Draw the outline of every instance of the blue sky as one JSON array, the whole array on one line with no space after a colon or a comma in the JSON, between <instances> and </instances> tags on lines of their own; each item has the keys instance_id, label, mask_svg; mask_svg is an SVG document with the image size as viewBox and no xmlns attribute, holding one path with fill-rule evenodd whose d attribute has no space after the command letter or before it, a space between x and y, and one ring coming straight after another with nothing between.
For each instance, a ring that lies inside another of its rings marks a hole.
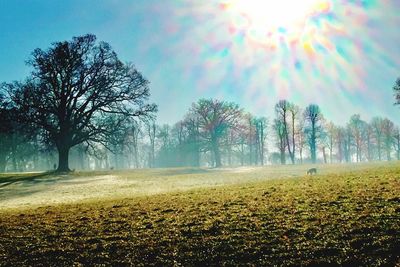
<instances>
[{"instance_id":1,"label":"blue sky","mask_svg":"<svg viewBox=\"0 0 400 267\"><path fill-rule=\"evenodd\" d=\"M0 81L22 80L31 70L24 64L35 48L48 48L53 41L69 40L73 36L94 33L99 39L110 43L123 61L133 62L151 83L151 99L159 105L159 122L173 123L182 118L192 103L201 97L212 97L237 102L245 109L259 116L273 116L273 106L280 99L285 98L303 107L311 103L319 104L327 119L343 125L353 113L360 113L366 120L375 115L388 117L400 125L400 108L393 106L392 86L396 78L400 76L400 34L398 28L400 24L400 3L395 0L372 1L364 0L341 1L309 0L302 1L319 1L319 6L310 8L306 16L296 15L296 26L292 20L268 21L253 10L271 10L270 15L279 12L293 16L288 10L280 10L271 2L250 8L237 3L244 0L214 0L206 1L184 0L88 1L24 0L0 0Z\"/></svg>"}]
</instances>

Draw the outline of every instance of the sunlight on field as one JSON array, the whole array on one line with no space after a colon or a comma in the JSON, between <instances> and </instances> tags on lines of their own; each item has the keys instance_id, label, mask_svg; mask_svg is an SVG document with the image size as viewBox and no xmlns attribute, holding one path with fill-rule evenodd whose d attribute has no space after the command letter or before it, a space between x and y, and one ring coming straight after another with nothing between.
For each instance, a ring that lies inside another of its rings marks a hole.
<instances>
[{"instance_id":1,"label":"sunlight on field","mask_svg":"<svg viewBox=\"0 0 400 267\"><path fill-rule=\"evenodd\" d=\"M39 173L19 174L6 174L0 175L0 209L25 208L47 205L54 205L64 203L71 203L83 201L114 199L129 197L136 197L178 191L227 185L242 184L272 179L298 177L306 180L306 170L313 166L301 165L286 165L284 166L246 167L211 169L197 168L154 169L142 170L133 170L106 172L79 172L68 175L44 175ZM390 166L394 164L382 163L372 163L374 164L328 165L318 165L318 174L330 174L351 171L358 171L370 168Z\"/></svg>"},{"instance_id":2,"label":"sunlight on field","mask_svg":"<svg viewBox=\"0 0 400 267\"><path fill-rule=\"evenodd\" d=\"M7 266L36 265L52 265L56 262L64 266L140 266L144 265L171 266L243 265L258 266L395 266L400 263L398 255L400 226L399 208L400 198L399 163L386 164L319 166L321 175L311 177L303 175L308 166L294 166L211 170L199 169L166 169L116 172L100 175L96 173L77 173L70 177L50 177L37 179L51 180L58 179L55 184L32 185L38 191L14 198L10 192L5 194L3 185L0 215L0 261ZM71 201L81 194L85 194L85 201L76 201L72 204L52 205L65 193L61 202ZM45 206L30 210L22 202ZM24 182L12 185L15 190L24 186ZM6 205L13 205L22 209L4 209ZM36 202L40 197L52 202Z\"/></svg>"}]
</instances>

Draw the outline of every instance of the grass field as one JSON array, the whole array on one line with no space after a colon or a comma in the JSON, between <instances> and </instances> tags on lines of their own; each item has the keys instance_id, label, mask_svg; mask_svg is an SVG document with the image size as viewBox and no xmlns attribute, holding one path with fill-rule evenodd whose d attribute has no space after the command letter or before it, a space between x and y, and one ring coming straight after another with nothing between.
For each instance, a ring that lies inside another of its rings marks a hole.
<instances>
[{"instance_id":1,"label":"grass field","mask_svg":"<svg viewBox=\"0 0 400 267\"><path fill-rule=\"evenodd\" d=\"M56 176L52 174L0 174L0 266L66 266L95 265L134 266L147 265L170 266L240 265L285 266L400 266L400 163L378 163L373 164L318 166L319 174L315 176L305 176L308 166L218 169L166 169L108 172L76 173L66 176Z\"/></svg>"}]
</instances>

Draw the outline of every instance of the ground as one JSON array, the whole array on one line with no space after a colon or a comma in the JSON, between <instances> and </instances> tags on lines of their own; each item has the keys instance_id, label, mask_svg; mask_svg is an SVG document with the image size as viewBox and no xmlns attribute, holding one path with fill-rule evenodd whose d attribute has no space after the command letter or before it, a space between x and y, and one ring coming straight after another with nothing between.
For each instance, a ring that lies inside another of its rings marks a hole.
<instances>
[{"instance_id":1,"label":"ground","mask_svg":"<svg viewBox=\"0 0 400 267\"><path fill-rule=\"evenodd\" d=\"M310 176L304 175L310 166L216 169L166 169L108 172L85 172L62 176L36 173L28 174L0 174L0 266L39 266L66 266L95 265L134 266L147 265L170 266L238 265L319 266L395 266L400 264L400 164L396 162L352 165L335 165L317 166L318 175Z\"/></svg>"}]
</instances>

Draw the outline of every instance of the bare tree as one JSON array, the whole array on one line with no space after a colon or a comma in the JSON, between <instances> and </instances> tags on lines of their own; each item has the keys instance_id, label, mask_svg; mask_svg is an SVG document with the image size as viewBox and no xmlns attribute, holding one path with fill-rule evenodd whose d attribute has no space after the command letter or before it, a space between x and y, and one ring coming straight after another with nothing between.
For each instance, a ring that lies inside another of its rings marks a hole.
<instances>
[{"instance_id":1,"label":"bare tree","mask_svg":"<svg viewBox=\"0 0 400 267\"><path fill-rule=\"evenodd\" d=\"M329 151L329 162L332 163L333 163L333 151L335 143L335 138L337 134L337 127L331 122L327 122L324 128L326 129L326 146L328 147Z\"/></svg>"},{"instance_id":2,"label":"bare tree","mask_svg":"<svg viewBox=\"0 0 400 267\"><path fill-rule=\"evenodd\" d=\"M394 128L395 130L394 124L393 122L386 118L383 121L382 129L383 135L383 142L386 153L386 157L389 162L391 159L391 155L392 147L394 139L393 137L394 133Z\"/></svg>"},{"instance_id":3,"label":"bare tree","mask_svg":"<svg viewBox=\"0 0 400 267\"><path fill-rule=\"evenodd\" d=\"M368 161L372 161L373 157L373 130L372 126L368 123L366 123L365 127L365 143L367 152L366 155Z\"/></svg>"},{"instance_id":4,"label":"bare tree","mask_svg":"<svg viewBox=\"0 0 400 267\"><path fill-rule=\"evenodd\" d=\"M393 133L393 145L396 152L397 161L398 160L400 160L400 130L398 126L396 126Z\"/></svg>"},{"instance_id":5,"label":"bare tree","mask_svg":"<svg viewBox=\"0 0 400 267\"><path fill-rule=\"evenodd\" d=\"M154 168L155 166L155 146L156 132L156 128L157 128L154 120L147 120L145 123L145 125L148 136L150 143L150 147L149 156L148 165L150 168Z\"/></svg>"},{"instance_id":6,"label":"bare tree","mask_svg":"<svg viewBox=\"0 0 400 267\"><path fill-rule=\"evenodd\" d=\"M308 124L308 126L306 129L308 140L309 145L310 147L311 159L313 163L316 163L317 139L318 140L322 131L322 127L321 127L320 123L323 117L320 109L318 105L312 104L311 104L305 109L304 114L305 119Z\"/></svg>"},{"instance_id":7,"label":"bare tree","mask_svg":"<svg viewBox=\"0 0 400 267\"><path fill-rule=\"evenodd\" d=\"M258 156L261 165L264 165L265 156L265 152L266 146L265 148L266 134L268 121L266 117L262 117L258 118L255 118L254 122L256 130L256 137L257 143L256 141L257 147Z\"/></svg>"},{"instance_id":8,"label":"bare tree","mask_svg":"<svg viewBox=\"0 0 400 267\"><path fill-rule=\"evenodd\" d=\"M382 152L383 134L383 118L379 117L373 117L370 124L373 130L374 135L377 147L378 157L379 160L382 160Z\"/></svg>"},{"instance_id":9,"label":"bare tree","mask_svg":"<svg viewBox=\"0 0 400 267\"><path fill-rule=\"evenodd\" d=\"M222 167L220 143L223 137L227 132L228 128L236 128L242 114L242 111L236 103L221 101L213 99L200 99L199 101L193 104L190 111L194 116L198 118L200 133L203 140L203 145L207 147L213 152L215 167Z\"/></svg>"},{"instance_id":10,"label":"bare tree","mask_svg":"<svg viewBox=\"0 0 400 267\"><path fill-rule=\"evenodd\" d=\"M281 121L281 125L283 128L284 136L285 140L285 144L287 148L292 164L295 164L294 155L294 150L293 150L290 142L289 131L289 124L288 122L290 113L292 110L292 104L290 103L286 100L280 100L275 106L275 108L276 118Z\"/></svg>"},{"instance_id":11,"label":"bare tree","mask_svg":"<svg viewBox=\"0 0 400 267\"><path fill-rule=\"evenodd\" d=\"M285 137L286 137L283 123L281 120L277 119L275 119L273 124L273 128L276 138L276 144L279 150L280 160L280 162L282 165L286 164L286 153L285 155L286 149L286 141Z\"/></svg>"},{"instance_id":12,"label":"bare tree","mask_svg":"<svg viewBox=\"0 0 400 267\"><path fill-rule=\"evenodd\" d=\"M191 116L186 116L186 117L183 122L185 128L187 132L187 141L186 139L187 152L189 159L190 165L193 166L200 166L201 153L200 148L200 131L199 127L200 127L198 118Z\"/></svg>"},{"instance_id":13,"label":"bare tree","mask_svg":"<svg viewBox=\"0 0 400 267\"><path fill-rule=\"evenodd\" d=\"M12 137L14 133L13 118L12 114L14 113L5 99L4 95L0 90L0 172L4 172L6 168L7 162L9 157L12 152L13 142Z\"/></svg>"},{"instance_id":14,"label":"bare tree","mask_svg":"<svg viewBox=\"0 0 400 267\"><path fill-rule=\"evenodd\" d=\"M69 171L68 159L70 148L84 142L96 142L105 144L106 137L120 126L129 117L140 117L148 115L157 110L155 105L146 103L149 97L148 81L130 64L125 64L120 61L110 45L104 42L96 43L96 36L88 34L84 36L75 37L70 41L54 43L48 50L35 49L28 63L34 69L26 82L17 82L7 85L7 89L12 93L14 102L22 111L24 121L32 123L46 131L50 139L57 147L59 158L58 171ZM113 114L113 120L108 119Z\"/></svg>"},{"instance_id":15,"label":"bare tree","mask_svg":"<svg viewBox=\"0 0 400 267\"><path fill-rule=\"evenodd\" d=\"M242 114L242 111L236 103L221 101L214 99L200 99L199 101L193 104L190 111L194 116L198 118L200 133L203 140L203 146L208 147L212 151L214 159L214 167L222 167L220 141L221 143L222 138L227 132L228 128L236 128Z\"/></svg>"},{"instance_id":16,"label":"bare tree","mask_svg":"<svg viewBox=\"0 0 400 267\"><path fill-rule=\"evenodd\" d=\"M296 147L296 135L299 134L296 130L296 121L298 118L299 113L300 115L300 109L297 105L291 104L289 109L291 120L291 124L292 146L292 161L293 165L295 163Z\"/></svg>"},{"instance_id":17,"label":"bare tree","mask_svg":"<svg viewBox=\"0 0 400 267\"><path fill-rule=\"evenodd\" d=\"M303 161L303 153L304 147L306 143L305 128L305 122L303 119L299 119L296 128L296 145L298 148L300 162L302 165Z\"/></svg>"},{"instance_id":18,"label":"bare tree","mask_svg":"<svg viewBox=\"0 0 400 267\"><path fill-rule=\"evenodd\" d=\"M356 161L361 163L362 159L362 150L364 138L366 130L366 124L361 118L359 114L356 114L351 116L349 124L349 129L352 135L356 152Z\"/></svg>"}]
</instances>

